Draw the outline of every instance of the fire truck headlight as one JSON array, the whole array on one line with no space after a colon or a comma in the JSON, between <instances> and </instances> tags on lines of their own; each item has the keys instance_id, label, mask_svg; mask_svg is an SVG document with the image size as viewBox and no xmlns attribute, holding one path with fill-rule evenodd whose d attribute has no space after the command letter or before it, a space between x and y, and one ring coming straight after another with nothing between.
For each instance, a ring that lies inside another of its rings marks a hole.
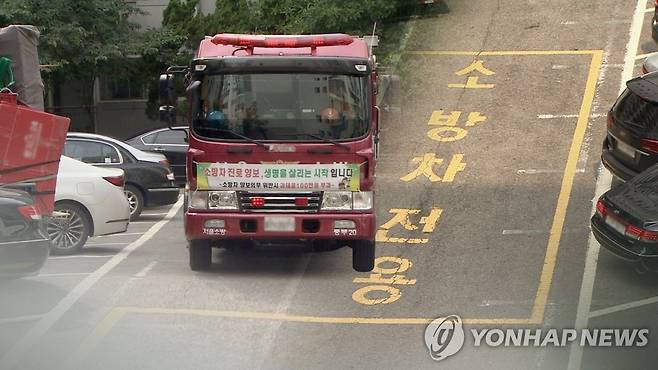
<instances>
[{"instance_id":1,"label":"fire truck headlight","mask_svg":"<svg viewBox=\"0 0 658 370\"><path fill-rule=\"evenodd\" d=\"M233 210L238 209L236 192L232 191L192 191L189 197L189 208L194 209L216 209Z\"/></svg>"},{"instance_id":2,"label":"fire truck headlight","mask_svg":"<svg viewBox=\"0 0 658 370\"><path fill-rule=\"evenodd\" d=\"M327 191L324 192L321 209L324 210L352 210L352 192L346 191Z\"/></svg>"},{"instance_id":3,"label":"fire truck headlight","mask_svg":"<svg viewBox=\"0 0 658 370\"><path fill-rule=\"evenodd\" d=\"M194 191L190 193L188 201L189 206L187 207L194 209L208 209L208 192L204 191Z\"/></svg>"},{"instance_id":4,"label":"fire truck headlight","mask_svg":"<svg viewBox=\"0 0 658 370\"><path fill-rule=\"evenodd\" d=\"M373 201L372 192L368 191L362 192L353 192L353 210L368 210L372 209Z\"/></svg>"},{"instance_id":5,"label":"fire truck headlight","mask_svg":"<svg viewBox=\"0 0 658 370\"><path fill-rule=\"evenodd\" d=\"M235 191L209 191L208 194L208 209L238 209L237 196Z\"/></svg>"}]
</instances>

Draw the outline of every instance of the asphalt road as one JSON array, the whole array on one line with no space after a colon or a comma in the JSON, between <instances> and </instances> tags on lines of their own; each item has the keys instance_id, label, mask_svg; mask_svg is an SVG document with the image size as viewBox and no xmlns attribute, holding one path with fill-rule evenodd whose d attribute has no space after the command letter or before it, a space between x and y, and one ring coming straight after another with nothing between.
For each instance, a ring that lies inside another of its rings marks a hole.
<instances>
[{"instance_id":1,"label":"asphalt road","mask_svg":"<svg viewBox=\"0 0 658 370\"><path fill-rule=\"evenodd\" d=\"M189 271L180 206L151 210L125 234L92 239L81 255L49 260L41 275L0 285L0 369L78 369L356 368L529 369L649 369L658 357L654 333L647 347L631 349L552 347L476 347L471 336L457 354L439 363L431 360L423 338L427 324L436 317L459 314L466 329L572 328L580 323L592 328L655 328L658 276L617 260L604 251L589 251L589 222L597 181L605 183L599 159L606 121L605 114L617 96L625 63L637 68L635 55L656 51L649 29L651 14L640 1L640 41L625 53L633 25L635 2L605 1L447 1L443 14L414 20L401 63L401 116L390 115L383 123L381 158L378 167L378 277L352 271L350 249L316 252L294 246L258 246L251 250L216 250L212 271L202 273Z\"/></svg>"}]
</instances>

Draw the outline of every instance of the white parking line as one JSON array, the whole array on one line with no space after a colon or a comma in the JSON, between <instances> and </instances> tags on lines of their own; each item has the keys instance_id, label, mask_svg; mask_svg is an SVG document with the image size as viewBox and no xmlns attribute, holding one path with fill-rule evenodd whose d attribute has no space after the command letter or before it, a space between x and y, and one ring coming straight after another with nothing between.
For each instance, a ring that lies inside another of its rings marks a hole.
<instances>
[{"instance_id":1,"label":"white parking line","mask_svg":"<svg viewBox=\"0 0 658 370\"><path fill-rule=\"evenodd\" d=\"M39 319L43 317L45 315L41 314L36 314L38 315L27 315L0 319L0 325L5 324L11 323L15 323L27 321L34 321Z\"/></svg>"},{"instance_id":2,"label":"white parking line","mask_svg":"<svg viewBox=\"0 0 658 370\"><path fill-rule=\"evenodd\" d=\"M590 312L600 246L591 233L589 234L588 245L576 316L575 325L575 329L583 329L587 327ZM626 81L632 77L634 70L635 57L638 49L644 18L644 11L646 0L638 0L634 12L624 59L624 67L621 78L620 85L620 93L624 90ZM610 188L612 180L611 174L600 164L594 197L592 201L592 206L591 213L595 213L596 201L601 194ZM568 370L577 370L581 368L583 349L578 343L573 342L570 348L568 363Z\"/></svg>"},{"instance_id":3,"label":"white parking line","mask_svg":"<svg viewBox=\"0 0 658 370\"><path fill-rule=\"evenodd\" d=\"M543 174L560 173L560 174L564 173L564 170L548 169L543 170L541 169L519 169L518 171L517 169L517 174L527 175L538 174ZM576 169L575 173L585 173L585 169L584 168L583 168Z\"/></svg>"},{"instance_id":4,"label":"white parking line","mask_svg":"<svg viewBox=\"0 0 658 370\"><path fill-rule=\"evenodd\" d=\"M131 221L130 224L138 224L155 223L159 221L154 220L152 221Z\"/></svg>"},{"instance_id":5,"label":"white parking line","mask_svg":"<svg viewBox=\"0 0 658 370\"><path fill-rule=\"evenodd\" d=\"M85 247L92 246L102 246L121 245L127 245L130 243L124 242L110 242L106 243L87 243L86 242Z\"/></svg>"},{"instance_id":6,"label":"white parking line","mask_svg":"<svg viewBox=\"0 0 658 370\"><path fill-rule=\"evenodd\" d=\"M655 7L652 7L645 9L645 12L653 12L655 11Z\"/></svg>"},{"instance_id":7,"label":"white parking line","mask_svg":"<svg viewBox=\"0 0 658 370\"><path fill-rule=\"evenodd\" d=\"M68 259L89 258L110 258L114 255L73 255L69 256L50 256L49 259L51 260Z\"/></svg>"},{"instance_id":8,"label":"white parking line","mask_svg":"<svg viewBox=\"0 0 658 370\"><path fill-rule=\"evenodd\" d=\"M38 321L0 360L0 368L15 368L18 363L23 357L46 332L90 289L102 278L125 259L134 251L140 247L154 235L172 219L183 204L183 200L179 199L175 205L171 208L166 217L151 227L138 239L120 251L98 269L89 275L79 283L51 310Z\"/></svg>"},{"instance_id":9,"label":"white parking line","mask_svg":"<svg viewBox=\"0 0 658 370\"><path fill-rule=\"evenodd\" d=\"M560 114L556 115L550 114L538 114L537 117L539 119L550 119L571 118L577 118L580 116L577 114ZM594 113L590 115L590 118L596 118L606 116L606 114L602 113Z\"/></svg>"},{"instance_id":10,"label":"white parking line","mask_svg":"<svg viewBox=\"0 0 658 370\"><path fill-rule=\"evenodd\" d=\"M149 272L154 268L157 263L157 261L152 261L145 267L136 274L135 273L134 277L141 278L145 277L148 273Z\"/></svg>"},{"instance_id":11,"label":"white parking line","mask_svg":"<svg viewBox=\"0 0 658 370\"><path fill-rule=\"evenodd\" d=\"M89 239L92 240L98 238L118 237L125 236L140 235L144 234L140 232L134 232L132 233L122 233L106 235L99 236L95 236Z\"/></svg>"},{"instance_id":12,"label":"white parking line","mask_svg":"<svg viewBox=\"0 0 658 370\"><path fill-rule=\"evenodd\" d=\"M165 212L161 212L163 213L143 213L139 216L159 216L168 214Z\"/></svg>"},{"instance_id":13,"label":"white parking line","mask_svg":"<svg viewBox=\"0 0 658 370\"><path fill-rule=\"evenodd\" d=\"M36 276L33 277L35 278L39 278L44 277L48 278L55 277L65 277L84 276L91 274L89 273L52 273L50 274L40 274Z\"/></svg>"},{"instance_id":14,"label":"white parking line","mask_svg":"<svg viewBox=\"0 0 658 370\"><path fill-rule=\"evenodd\" d=\"M593 318L602 316L626 310L633 309L652 304L658 303L658 297L652 297L632 302L630 302L610 307L603 309L596 310L589 313L589 318Z\"/></svg>"}]
</instances>

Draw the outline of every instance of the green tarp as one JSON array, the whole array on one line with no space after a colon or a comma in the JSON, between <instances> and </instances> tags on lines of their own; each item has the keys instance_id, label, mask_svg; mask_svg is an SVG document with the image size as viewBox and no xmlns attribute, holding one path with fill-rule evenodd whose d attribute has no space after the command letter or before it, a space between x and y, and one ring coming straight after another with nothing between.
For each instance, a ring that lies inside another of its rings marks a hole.
<instances>
[{"instance_id":1,"label":"green tarp","mask_svg":"<svg viewBox=\"0 0 658 370\"><path fill-rule=\"evenodd\" d=\"M8 87L14 83L14 80L12 72L11 64L11 60L5 57L0 57L0 90Z\"/></svg>"}]
</instances>

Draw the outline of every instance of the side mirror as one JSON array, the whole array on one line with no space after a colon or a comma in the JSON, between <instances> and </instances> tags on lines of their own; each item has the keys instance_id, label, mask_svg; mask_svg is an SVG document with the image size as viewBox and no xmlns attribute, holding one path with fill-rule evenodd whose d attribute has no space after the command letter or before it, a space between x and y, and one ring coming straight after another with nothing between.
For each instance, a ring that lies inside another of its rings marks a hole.
<instances>
[{"instance_id":1,"label":"side mirror","mask_svg":"<svg viewBox=\"0 0 658 370\"><path fill-rule=\"evenodd\" d=\"M160 105L165 106L174 106L177 99L174 88L174 83L173 74L161 74L159 81L159 97Z\"/></svg>"},{"instance_id":2,"label":"side mirror","mask_svg":"<svg viewBox=\"0 0 658 370\"><path fill-rule=\"evenodd\" d=\"M176 113L176 109L175 106L171 105L162 105L159 109L159 117L160 121L168 123L170 127L171 126L175 124Z\"/></svg>"}]
</instances>

